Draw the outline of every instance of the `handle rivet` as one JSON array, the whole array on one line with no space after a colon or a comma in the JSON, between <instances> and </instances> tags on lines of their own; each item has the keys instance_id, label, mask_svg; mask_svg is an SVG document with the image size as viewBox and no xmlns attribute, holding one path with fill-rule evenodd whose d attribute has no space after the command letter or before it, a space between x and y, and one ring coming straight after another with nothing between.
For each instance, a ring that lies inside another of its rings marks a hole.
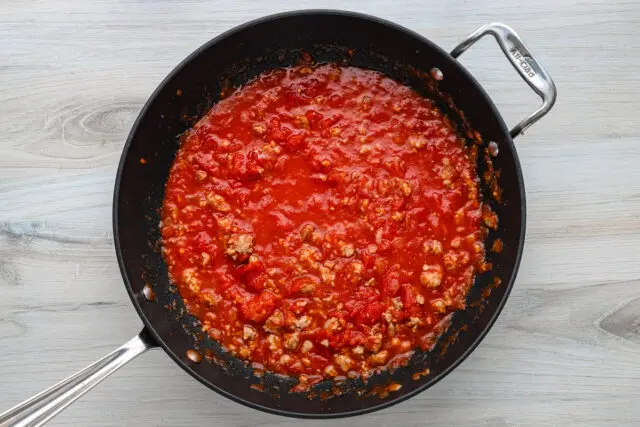
<instances>
[{"instance_id":1,"label":"handle rivet","mask_svg":"<svg viewBox=\"0 0 640 427\"><path fill-rule=\"evenodd\" d=\"M431 77L438 81L442 81L444 78L444 76L442 72L439 68L435 67L433 67L430 71Z\"/></svg>"},{"instance_id":2,"label":"handle rivet","mask_svg":"<svg viewBox=\"0 0 640 427\"><path fill-rule=\"evenodd\" d=\"M149 301L155 301L156 297L155 293L149 284L145 284L145 285L142 292L145 298Z\"/></svg>"},{"instance_id":3,"label":"handle rivet","mask_svg":"<svg viewBox=\"0 0 640 427\"><path fill-rule=\"evenodd\" d=\"M493 157L497 157L499 153L499 150L497 142L491 141L488 145L489 154Z\"/></svg>"},{"instance_id":4,"label":"handle rivet","mask_svg":"<svg viewBox=\"0 0 640 427\"><path fill-rule=\"evenodd\" d=\"M188 349L185 354L187 357L188 358L195 363L199 363L202 361L202 357L201 354L196 351L192 349Z\"/></svg>"}]
</instances>

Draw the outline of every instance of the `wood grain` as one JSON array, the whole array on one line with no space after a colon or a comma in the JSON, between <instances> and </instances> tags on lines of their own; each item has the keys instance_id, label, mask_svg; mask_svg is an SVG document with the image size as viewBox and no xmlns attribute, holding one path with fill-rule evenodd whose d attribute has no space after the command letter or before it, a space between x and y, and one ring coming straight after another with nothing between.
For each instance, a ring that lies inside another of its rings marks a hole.
<instances>
[{"instance_id":1,"label":"wood grain","mask_svg":"<svg viewBox=\"0 0 640 427\"><path fill-rule=\"evenodd\" d=\"M140 322L128 301L115 260L111 222L111 198L116 167L125 137L146 98L172 67L209 38L249 19L293 8L341 8L375 14L414 29L447 49L479 25L498 20L515 27L549 70L559 89L558 103L549 116L516 140L526 180L528 203L528 235L522 267L513 293L500 319L479 348L455 372L427 392L397 406L367 416L335 421L335 425L366 426L635 425L640 418L640 303L640 130L637 117L640 105L640 6L636 0L591 1L545 0L526 2L400 0L395 2L355 0L247 1L54 0L0 1L0 276L0 410L11 406L96 359L137 333ZM57 417L52 425L128 425L310 426L322 423L287 419L248 409L210 392L184 373L159 350L137 359ZM514 123L534 109L538 101L510 67L492 40L486 39L461 57L494 99L509 123Z\"/></svg>"}]
</instances>

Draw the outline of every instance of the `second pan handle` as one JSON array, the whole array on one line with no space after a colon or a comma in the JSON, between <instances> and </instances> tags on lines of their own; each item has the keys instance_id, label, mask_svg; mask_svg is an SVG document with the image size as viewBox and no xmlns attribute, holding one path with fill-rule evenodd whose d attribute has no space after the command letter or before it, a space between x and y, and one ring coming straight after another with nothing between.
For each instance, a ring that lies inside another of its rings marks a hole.
<instances>
[{"instance_id":1,"label":"second pan handle","mask_svg":"<svg viewBox=\"0 0 640 427\"><path fill-rule=\"evenodd\" d=\"M510 132L513 139L549 112L556 100L557 92L555 84L540 62L526 46L517 33L510 27L501 23L490 23L479 28L466 38L451 51L451 56L457 58L472 45L485 35L489 34L494 36L503 52L520 75L527 83L543 100L542 106L528 116L515 126Z\"/></svg>"},{"instance_id":2,"label":"second pan handle","mask_svg":"<svg viewBox=\"0 0 640 427\"><path fill-rule=\"evenodd\" d=\"M0 427L24 427L41 426L52 418L111 374L134 358L157 345L144 328L140 333L122 346L77 373L5 412L0 415Z\"/></svg>"}]
</instances>

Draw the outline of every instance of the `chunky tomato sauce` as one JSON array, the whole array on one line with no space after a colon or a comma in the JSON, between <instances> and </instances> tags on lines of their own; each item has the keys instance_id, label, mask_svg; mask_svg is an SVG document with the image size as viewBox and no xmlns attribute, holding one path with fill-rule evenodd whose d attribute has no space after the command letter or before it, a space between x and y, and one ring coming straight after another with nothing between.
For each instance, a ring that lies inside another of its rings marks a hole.
<instances>
[{"instance_id":1,"label":"chunky tomato sauce","mask_svg":"<svg viewBox=\"0 0 640 427\"><path fill-rule=\"evenodd\" d=\"M204 330L233 354L261 368L296 377L310 383L329 377L366 377L373 371L404 364L415 348L429 350L446 327L451 313L464 308L466 296L476 274L491 267L484 261L485 224L496 228L498 219L481 204L474 149L466 147L452 125L429 99L377 72L351 67L324 65L278 69L261 75L214 106L187 134L177 154L166 187L161 226L164 258L189 312L201 320Z\"/></svg>"}]
</instances>

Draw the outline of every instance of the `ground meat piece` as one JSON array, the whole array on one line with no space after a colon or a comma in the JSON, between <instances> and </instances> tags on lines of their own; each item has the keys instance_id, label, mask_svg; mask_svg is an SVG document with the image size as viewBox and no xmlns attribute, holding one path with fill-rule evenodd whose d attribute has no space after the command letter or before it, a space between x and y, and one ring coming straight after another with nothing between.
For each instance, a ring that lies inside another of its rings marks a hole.
<instances>
[{"instance_id":1,"label":"ground meat piece","mask_svg":"<svg viewBox=\"0 0 640 427\"><path fill-rule=\"evenodd\" d=\"M439 312L442 313L446 311L446 303L441 299L437 299L433 301L432 300L431 304L434 309Z\"/></svg>"},{"instance_id":2,"label":"ground meat piece","mask_svg":"<svg viewBox=\"0 0 640 427\"><path fill-rule=\"evenodd\" d=\"M325 266L320 266L319 269L320 276L323 282L328 283L332 283L335 279L335 273L329 268Z\"/></svg>"},{"instance_id":3,"label":"ground meat piece","mask_svg":"<svg viewBox=\"0 0 640 427\"><path fill-rule=\"evenodd\" d=\"M257 334L257 333L256 329L252 326L248 325L244 325L243 330L243 337L245 340L249 340L254 338Z\"/></svg>"},{"instance_id":4,"label":"ground meat piece","mask_svg":"<svg viewBox=\"0 0 640 427\"><path fill-rule=\"evenodd\" d=\"M302 353L307 353L313 348L313 344L311 341L307 340L305 340L302 345L301 350Z\"/></svg>"},{"instance_id":5,"label":"ground meat piece","mask_svg":"<svg viewBox=\"0 0 640 427\"><path fill-rule=\"evenodd\" d=\"M380 365L384 364L387 360L389 356L389 352L387 350L383 350L370 356L369 360L372 364L376 365Z\"/></svg>"},{"instance_id":6,"label":"ground meat piece","mask_svg":"<svg viewBox=\"0 0 640 427\"><path fill-rule=\"evenodd\" d=\"M308 283L304 283L300 288L300 292L304 294L311 293L315 288L315 283L311 282L306 282Z\"/></svg>"},{"instance_id":7,"label":"ground meat piece","mask_svg":"<svg viewBox=\"0 0 640 427\"><path fill-rule=\"evenodd\" d=\"M334 361L340 368L343 372L348 372L351 367L353 363L353 360L349 357L345 355L339 354L334 356Z\"/></svg>"},{"instance_id":8,"label":"ground meat piece","mask_svg":"<svg viewBox=\"0 0 640 427\"><path fill-rule=\"evenodd\" d=\"M254 239L253 235L249 234L232 234L227 241L227 245L226 254L230 256L234 260L240 262L246 261L253 252Z\"/></svg>"},{"instance_id":9,"label":"ground meat piece","mask_svg":"<svg viewBox=\"0 0 640 427\"><path fill-rule=\"evenodd\" d=\"M189 287L192 292L196 293L200 291L200 285L201 285L200 281L197 277L195 269L185 269L182 276L184 281Z\"/></svg>"},{"instance_id":10,"label":"ground meat piece","mask_svg":"<svg viewBox=\"0 0 640 427\"><path fill-rule=\"evenodd\" d=\"M291 350L295 350L297 347L299 343L299 338L300 334L296 332L296 333L285 334L285 339L284 344L287 349Z\"/></svg>"},{"instance_id":11,"label":"ground meat piece","mask_svg":"<svg viewBox=\"0 0 640 427\"><path fill-rule=\"evenodd\" d=\"M300 232L300 234L302 241L306 242L310 240L315 230L314 226L310 224L305 224L302 228Z\"/></svg>"},{"instance_id":12,"label":"ground meat piece","mask_svg":"<svg viewBox=\"0 0 640 427\"><path fill-rule=\"evenodd\" d=\"M304 329L310 325L311 321L312 320L310 316L305 315L295 320L294 326L295 328L300 330Z\"/></svg>"},{"instance_id":13,"label":"ground meat piece","mask_svg":"<svg viewBox=\"0 0 640 427\"><path fill-rule=\"evenodd\" d=\"M335 331L339 329L340 328L340 324L338 320L334 317L327 320L324 324L324 328L328 331Z\"/></svg>"},{"instance_id":14,"label":"ground meat piece","mask_svg":"<svg viewBox=\"0 0 640 427\"><path fill-rule=\"evenodd\" d=\"M442 267L439 265L427 265L423 265L423 270L420 274L420 280L421 284L429 288L434 288L440 286L442 279L443 274L442 271Z\"/></svg>"},{"instance_id":15,"label":"ground meat piece","mask_svg":"<svg viewBox=\"0 0 640 427\"><path fill-rule=\"evenodd\" d=\"M270 334L271 335L267 335L266 340L268 344L268 348L272 351L277 351L280 347L281 340L279 336L274 335Z\"/></svg>"},{"instance_id":16,"label":"ground meat piece","mask_svg":"<svg viewBox=\"0 0 640 427\"><path fill-rule=\"evenodd\" d=\"M333 365L330 365L326 367L324 371L325 374L330 377L334 377L338 375L338 371L337 370Z\"/></svg>"},{"instance_id":17,"label":"ground meat piece","mask_svg":"<svg viewBox=\"0 0 640 427\"><path fill-rule=\"evenodd\" d=\"M431 254L438 255L442 253L443 249L442 243L436 240L428 240L423 243L423 252Z\"/></svg>"},{"instance_id":18,"label":"ground meat piece","mask_svg":"<svg viewBox=\"0 0 640 427\"><path fill-rule=\"evenodd\" d=\"M381 333L377 333L366 338L365 347L369 350L375 352L379 351L382 345L382 335Z\"/></svg>"},{"instance_id":19,"label":"ground meat piece","mask_svg":"<svg viewBox=\"0 0 640 427\"><path fill-rule=\"evenodd\" d=\"M457 268L462 267L468 264L470 260L470 256L468 252L464 251L448 251L444 256L444 265L447 270L453 270Z\"/></svg>"},{"instance_id":20,"label":"ground meat piece","mask_svg":"<svg viewBox=\"0 0 640 427\"><path fill-rule=\"evenodd\" d=\"M264 329L268 332L276 333L284 324L284 315L280 310L276 310L265 322Z\"/></svg>"},{"instance_id":21,"label":"ground meat piece","mask_svg":"<svg viewBox=\"0 0 640 427\"><path fill-rule=\"evenodd\" d=\"M230 212L230 206L222 196L210 192L207 196L207 200L210 205L216 210L220 212Z\"/></svg>"},{"instance_id":22,"label":"ground meat piece","mask_svg":"<svg viewBox=\"0 0 640 427\"><path fill-rule=\"evenodd\" d=\"M355 249L353 244L346 244L342 246L342 255L345 257L351 257L355 253Z\"/></svg>"}]
</instances>

